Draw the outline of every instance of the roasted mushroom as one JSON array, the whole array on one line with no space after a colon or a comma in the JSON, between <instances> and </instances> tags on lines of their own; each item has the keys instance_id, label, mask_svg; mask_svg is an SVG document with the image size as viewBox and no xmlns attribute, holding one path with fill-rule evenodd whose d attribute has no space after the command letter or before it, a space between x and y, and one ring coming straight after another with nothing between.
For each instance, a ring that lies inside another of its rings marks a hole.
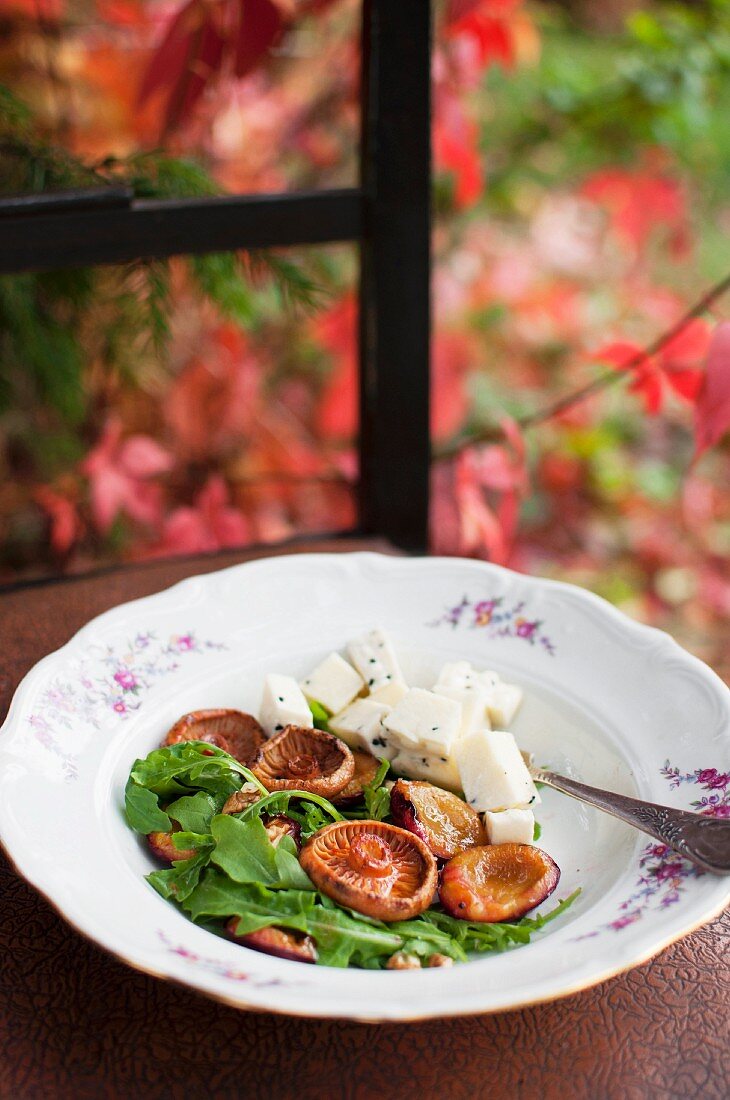
<instances>
[{"instance_id":1,"label":"roasted mushroom","mask_svg":"<svg viewBox=\"0 0 730 1100\"><path fill-rule=\"evenodd\" d=\"M438 859L450 859L459 852L486 843L486 834L478 813L464 801L454 794L426 782L398 779L391 792L391 814L395 823L419 836Z\"/></svg>"},{"instance_id":2,"label":"roasted mushroom","mask_svg":"<svg viewBox=\"0 0 730 1100\"><path fill-rule=\"evenodd\" d=\"M439 894L442 905L452 916L471 921L491 923L518 919L546 899L555 889L561 876L558 866L548 854L533 845L507 843L505 844L472 848L460 853L448 862L442 871Z\"/></svg>"},{"instance_id":3,"label":"roasted mushroom","mask_svg":"<svg viewBox=\"0 0 730 1100\"><path fill-rule=\"evenodd\" d=\"M372 754L358 750L351 750L354 760L354 774L351 780L333 800L334 804L338 806L348 806L358 802L362 799L365 786L374 780L380 763Z\"/></svg>"},{"instance_id":4,"label":"roasted mushroom","mask_svg":"<svg viewBox=\"0 0 730 1100\"><path fill-rule=\"evenodd\" d=\"M196 855L196 849L178 849L174 844L172 838L174 833L181 831L180 826L173 822L173 829L169 832L153 832L147 835L148 844L154 855L164 861L170 863L174 861L185 860Z\"/></svg>"},{"instance_id":5,"label":"roasted mushroom","mask_svg":"<svg viewBox=\"0 0 730 1100\"><path fill-rule=\"evenodd\" d=\"M343 790L353 777L355 765L352 752L342 741L330 734L320 730L289 725L262 745L250 769L269 791L298 789L317 794L329 799Z\"/></svg>"},{"instance_id":6,"label":"roasted mushroom","mask_svg":"<svg viewBox=\"0 0 730 1100\"><path fill-rule=\"evenodd\" d=\"M276 848L285 835L292 838L298 851L301 847L301 828L300 824L284 814L265 815L263 819L264 827L271 844Z\"/></svg>"},{"instance_id":7,"label":"roasted mushroom","mask_svg":"<svg viewBox=\"0 0 730 1100\"><path fill-rule=\"evenodd\" d=\"M263 729L253 716L234 709L206 709L192 712L183 716L175 723L166 736L163 744L168 745L189 741L201 741L212 744L225 751L245 765L247 765L254 759L265 736Z\"/></svg>"},{"instance_id":8,"label":"roasted mushroom","mask_svg":"<svg viewBox=\"0 0 730 1100\"><path fill-rule=\"evenodd\" d=\"M275 927L267 927L251 933L239 935L236 930L240 918L232 916L226 925L226 930L231 938L237 942L258 951L286 959L314 964L317 960L316 944L312 938L299 932Z\"/></svg>"},{"instance_id":9,"label":"roasted mushroom","mask_svg":"<svg viewBox=\"0 0 730 1100\"><path fill-rule=\"evenodd\" d=\"M410 832L379 821L337 821L318 831L305 845L300 856L301 865L319 890L340 904L368 916L385 921L405 920L417 916L431 904L437 884L437 868L435 858L423 841Z\"/></svg>"}]
</instances>

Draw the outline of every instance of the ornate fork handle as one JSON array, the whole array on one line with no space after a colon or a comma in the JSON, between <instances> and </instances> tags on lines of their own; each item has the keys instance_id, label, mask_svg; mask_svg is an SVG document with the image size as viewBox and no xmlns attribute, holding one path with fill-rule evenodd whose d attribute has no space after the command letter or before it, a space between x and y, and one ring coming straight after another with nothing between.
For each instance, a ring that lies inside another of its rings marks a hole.
<instances>
[{"instance_id":1,"label":"ornate fork handle","mask_svg":"<svg viewBox=\"0 0 730 1100\"><path fill-rule=\"evenodd\" d=\"M703 869L717 875L730 874L730 819L718 819L691 812L680 810L602 790L533 766L530 771L534 779L609 813L646 833L665 844Z\"/></svg>"}]
</instances>

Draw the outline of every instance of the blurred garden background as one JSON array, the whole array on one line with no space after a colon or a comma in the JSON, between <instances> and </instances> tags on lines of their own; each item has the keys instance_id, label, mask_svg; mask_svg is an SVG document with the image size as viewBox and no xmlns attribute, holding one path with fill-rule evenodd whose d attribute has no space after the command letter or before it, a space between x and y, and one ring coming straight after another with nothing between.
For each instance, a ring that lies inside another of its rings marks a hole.
<instances>
[{"instance_id":1,"label":"blurred garden background","mask_svg":"<svg viewBox=\"0 0 730 1100\"><path fill-rule=\"evenodd\" d=\"M652 4L630 0L444 0L435 7L434 117L433 551L480 557L585 585L644 621L666 628L730 679L730 327L730 296L722 283L730 272L730 7L727 0ZM223 255L0 279L0 581L86 570L96 565L279 541L297 534L341 531L355 524L357 467L356 249L336 246L247 256ZM348 0L0 0L0 185L6 195L123 180L140 196L283 191L353 185L357 180L360 4Z\"/></svg>"}]
</instances>

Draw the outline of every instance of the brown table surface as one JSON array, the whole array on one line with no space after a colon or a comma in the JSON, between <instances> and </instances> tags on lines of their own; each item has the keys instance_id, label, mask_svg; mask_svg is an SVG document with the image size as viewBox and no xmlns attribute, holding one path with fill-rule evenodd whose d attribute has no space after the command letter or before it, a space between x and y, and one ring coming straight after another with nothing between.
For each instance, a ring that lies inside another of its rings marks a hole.
<instances>
[{"instance_id":1,"label":"brown table surface","mask_svg":"<svg viewBox=\"0 0 730 1100\"><path fill-rule=\"evenodd\" d=\"M0 1098L67 1098L248 1097L363 1100L396 1097L400 1100L557 1097L619 1098L674 1097L727 1098L730 1093L730 913L675 945L648 964L567 999L513 1013L412 1024L366 1025L243 1013L129 969L78 935L12 871L0 854ZM118 603L154 592L192 574L229 565L248 557L241 553L194 561L155 563L77 580L26 587L0 595L0 717L4 717L17 681L39 658L59 646L88 619ZM305 545L302 549L360 550L364 544L338 542Z\"/></svg>"}]
</instances>

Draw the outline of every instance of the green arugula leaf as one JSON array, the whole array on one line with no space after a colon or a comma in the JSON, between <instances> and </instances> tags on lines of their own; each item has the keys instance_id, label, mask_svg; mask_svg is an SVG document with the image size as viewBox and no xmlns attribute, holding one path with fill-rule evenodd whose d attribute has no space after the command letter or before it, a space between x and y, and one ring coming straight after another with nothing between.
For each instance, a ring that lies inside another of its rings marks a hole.
<instances>
[{"instance_id":1,"label":"green arugula leaf","mask_svg":"<svg viewBox=\"0 0 730 1100\"><path fill-rule=\"evenodd\" d=\"M244 934L272 925L307 932L307 913L313 909L315 902L315 893L299 891L273 891L260 884L237 883L221 872L209 867L194 890L185 900L184 906L196 922L202 917L229 918L236 915L239 919L239 930Z\"/></svg>"},{"instance_id":2,"label":"green arugula leaf","mask_svg":"<svg viewBox=\"0 0 730 1100\"><path fill-rule=\"evenodd\" d=\"M217 799L225 799L240 788L243 780L251 781L266 795L266 789L250 771L227 753L216 746L202 742L189 741L167 746L154 750L143 760L136 760L130 772L131 780L165 800L191 794L191 789L207 791Z\"/></svg>"},{"instance_id":3,"label":"green arugula leaf","mask_svg":"<svg viewBox=\"0 0 730 1100\"><path fill-rule=\"evenodd\" d=\"M211 833L198 833L187 831L179 831L172 834L171 840L173 845L176 849L183 850L193 848L197 849L206 848L211 848L215 845Z\"/></svg>"},{"instance_id":4,"label":"green arugula leaf","mask_svg":"<svg viewBox=\"0 0 730 1100\"><path fill-rule=\"evenodd\" d=\"M160 809L157 796L151 791L137 784L130 775L125 788L125 817L131 828L140 833L145 834L152 832L167 832L171 830L172 824L168 815Z\"/></svg>"},{"instance_id":5,"label":"green arugula leaf","mask_svg":"<svg viewBox=\"0 0 730 1100\"><path fill-rule=\"evenodd\" d=\"M203 917L239 918L237 930L242 935L273 925L309 934L316 941L319 964L341 967L351 964L364 965L370 960L387 958L402 947L403 939L390 931L387 925L360 920L348 914L334 903L311 892L292 890L273 891L261 885L234 883L226 876L209 867L194 891L185 901L185 907L196 921Z\"/></svg>"},{"instance_id":6,"label":"green arugula leaf","mask_svg":"<svg viewBox=\"0 0 730 1100\"><path fill-rule=\"evenodd\" d=\"M155 871L145 877L163 898L183 903L197 886L201 873L208 864L211 848L198 853L189 859L174 862L171 868Z\"/></svg>"},{"instance_id":7,"label":"green arugula leaf","mask_svg":"<svg viewBox=\"0 0 730 1100\"><path fill-rule=\"evenodd\" d=\"M314 891L315 887L302 867L299 862L297 847L293 838L289 836L283 836L275 848L275 859L278 876L278 885L283 888Z\"/></svg>"},{"instance_id":8,"label":"green arugula leaf","mask_svg":"<svg viewBox=\"0 0 730 1100\"><path fill-rule=\"evenodd\" d=\"M364 798L367 818L371 820L384 820L390 815L390 791L383 785L390 769L390 763L386 760L382 760L372 782L364 786Z\"/></svg>"},{"instance_id":9,"label":"green arugula leaf","mask_svg":"<svg viewBox=\"0 0 730 1100\"><path fill-rule=\"evenodd\" d=\"M276 865L275 850L268 837L260 817L255 816L245 821L231 815L218 815L212 821L211 830L216 846L211 860L236 883L260 883L266 885L278 885L279 873Z\"/></svg>"},{"instance_id":10,"label":"green arugula leaf","mask_svg":"<svg viewBox=\"0 0 730 1100\"><path fill-rule=\"evenodd\" d=\"M168 816L178 822L183 831L197 833L208 833L211 820L222 808L221 796L217 798L205 791L200 791L195 794L183 796L168 805L166 811Z\"/></svg>"}]
</instances>

